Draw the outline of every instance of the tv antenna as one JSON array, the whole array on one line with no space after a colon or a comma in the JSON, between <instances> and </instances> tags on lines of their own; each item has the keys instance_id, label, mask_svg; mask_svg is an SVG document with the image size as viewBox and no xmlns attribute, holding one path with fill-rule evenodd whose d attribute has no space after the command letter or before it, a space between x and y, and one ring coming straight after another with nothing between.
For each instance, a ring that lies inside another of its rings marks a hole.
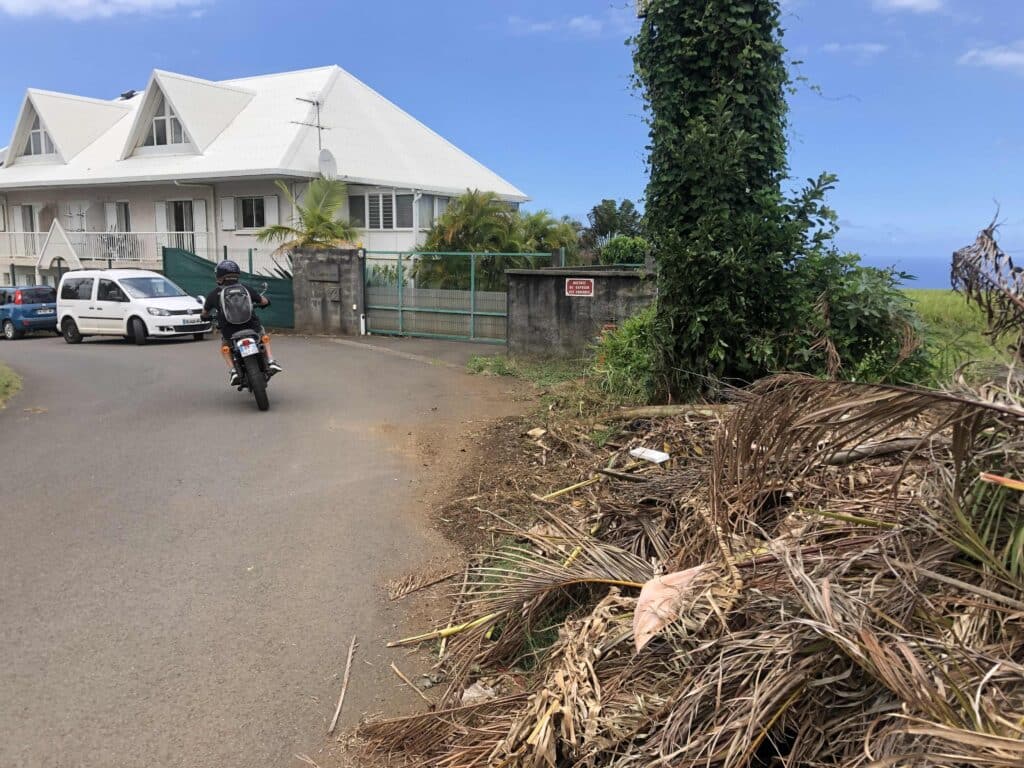
<instances>
[{"instance_id":1,"label":"tv antenna","mask_svg":"<svg viewBox=\"0 0 1024 768\"><path fill-rule=\"evenodd\" d=\"M319 99L312 99L296 97L297 100L313 105L315 108L315 122L291 121L291 123L316 128L318 132L318 150L322 150L322 130L330 130L330 127L322 125L321 120L320 110L322 103Z\"/></svg>"}]
</instances>

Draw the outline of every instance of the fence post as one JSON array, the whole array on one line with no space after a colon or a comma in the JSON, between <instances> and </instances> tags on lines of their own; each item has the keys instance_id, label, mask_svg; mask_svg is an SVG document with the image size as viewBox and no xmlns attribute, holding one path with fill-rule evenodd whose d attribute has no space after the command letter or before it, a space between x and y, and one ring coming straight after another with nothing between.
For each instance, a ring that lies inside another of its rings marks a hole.
<instances>
[{"instance_id":1,"label":"fence post","mask_svg":"<svg viewBox=\"0 0 1024 768\"><path fill-rule=\"evenodd\" d=\"M251 247L248 251L248 271L250 275L254 275L253 268L253 250Z\"/></svg>"},{"instance_id":2,"label":"fence post","mask_svg":"<svg viewBox=\"0 0 1024 768\"><path fill-rule=\"evenodd\" d=\"M470 339L475 339L475 323L476 301L476 254L470 254L470 312L469 333Z\"/></svg>"},{"instance_id":3,"label":"fence post","mask_svg":"<svg viewBox=\"0 0 1024 768\"><path fill-rule=\"evenodd\" d=\"M566 267L566 250L564 246L559 247L559 267Z\"/></svg>"},{"instance_id":4,"label":"fence post","mask_svg":"<svg viewBox=\"0 0 1024 768\"><path fill-rule=\"evenodd\" d=\"M404 280L403 275L402 254L400 252L397 256L397 271L398 293L398 330L400 334L404 332L403 319L403 284Z\"/></svg>"}]
</instances>

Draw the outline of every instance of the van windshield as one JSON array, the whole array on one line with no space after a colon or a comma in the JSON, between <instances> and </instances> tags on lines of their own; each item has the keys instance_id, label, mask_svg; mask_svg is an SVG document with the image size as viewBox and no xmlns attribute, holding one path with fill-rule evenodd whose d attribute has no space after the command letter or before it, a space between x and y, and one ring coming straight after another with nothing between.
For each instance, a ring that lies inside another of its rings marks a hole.
<instances>
[{"instance_id":1,"label":"van windshield","mask_svg":"<svg viewBox=\"0 0 1024 768\"><path fill-rule=\"evenodd\" d=\"M134 298L155 298L178 297L186 295L178 286L161 276L124 278L119 281L127 293Z\"/></svg>"}]
</instances>

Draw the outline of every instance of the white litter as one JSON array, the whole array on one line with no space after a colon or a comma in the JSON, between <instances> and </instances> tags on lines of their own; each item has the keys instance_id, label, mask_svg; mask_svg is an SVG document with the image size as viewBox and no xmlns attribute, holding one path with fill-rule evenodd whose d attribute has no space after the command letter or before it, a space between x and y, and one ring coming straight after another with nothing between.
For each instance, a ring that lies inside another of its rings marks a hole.
<instances>
[{"instance_id":1,"label":"white litter","mask_svg":"<svg viewBox=\"0 0 1024 768\"><path fill-rule=\"evenodd\" d=\"M630 456L657 464L663 463L667 461L671 458L669 454L657 450L641 447L630 450Z\"/></svg>"}]
</instances>

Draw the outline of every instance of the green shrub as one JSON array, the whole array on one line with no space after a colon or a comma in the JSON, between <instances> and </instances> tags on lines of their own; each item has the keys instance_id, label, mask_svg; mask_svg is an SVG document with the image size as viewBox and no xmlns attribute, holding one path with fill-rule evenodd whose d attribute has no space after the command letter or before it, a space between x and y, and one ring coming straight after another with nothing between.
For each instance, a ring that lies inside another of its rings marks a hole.
<instances>
[{"instance_id":1,"label":"green shrub","mask_svg":"<svg viewBox=\"0 0 1024 768\"><path fill-rule=\"evenodd\" d=\"M619 328L604 335L597 346L591 379L594 385L604 394L614 401L635 404L644 404L652 401L658 390L654 369L656 359L655 308L653 305L624 322Z\"/></svg>"},{"instance_id":2,"label":"green shrub","mask_svg":"<svg viewBox=\"0 0 1024 768\"><path fill-rule=\"evenodd\" d=\"M650 246L643 237L620 235L611 239L600 249L600 262L605 265L628 264L644 264Z\"/></svg>"},{"instance_id":3,"label":"green shrub","mask_svg":"<svg viewBox=\"0 0 1024 768\"><path fill-rule=\"evenodd\" d=\"M833 249L809 254L793 263L789 282L792 286L793 310L804 315L792 339L794 343L784 350L781 362L788 369L863 381L899 383L930 383L934 377L934 364L929 351L924 325L913 304L899 284L908 276L893 269L879 269L862 265L858 254L841 254Z\"/></svg>"}]
</instances>

